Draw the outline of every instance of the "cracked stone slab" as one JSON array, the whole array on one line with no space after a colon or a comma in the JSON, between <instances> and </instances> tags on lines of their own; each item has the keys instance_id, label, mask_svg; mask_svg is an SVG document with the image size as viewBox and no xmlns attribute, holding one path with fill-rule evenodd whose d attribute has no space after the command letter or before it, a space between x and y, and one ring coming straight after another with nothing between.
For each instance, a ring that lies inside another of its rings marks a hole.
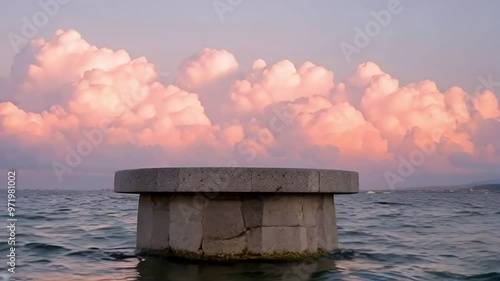
<instances>
[{"instance_id":1,"label":"cracked stone slab","mask_svg":"<svg viewBox=\"0 0 500 281\"><path fill-rule=\"evenodd\" d=\"M242 202L241 211L243 215L244 223L246 228L254 228L262 225L263 213L263 208L264 202L262 197L251 197L249 198L242 198Z\"/></svg>"},{"instance_id":2,"label":"cracked stone slab","mask_svg":"<svg viewBox=\"0 0 500 281\"><path fill-rule=\"evenodd\" d=\"M260 227L256 227L258 228L253 228L247 231L246 234L248 251L252 254L261 254L263 253L262 244L262 228Z\"/></svg>"},{"instance_id":3,"label":"cracked stone slab","mask_svg":"<svg viewBox=\"0 0 500 281\"><path fill-rule=\"evenodd\" d=\"M204 209L203 220L203 237L210 239L229 239L240 235L245 232L246 228L245 227L241 210L241 200L218 200L210 201Z\"/></svg>"},{"instance_id":4,"label":"cracked stone slab","mask_svg":"<svg viewBox=\"0 0 500 281\"><path fill-rule=\"evenodd\" d=\"M202 218L203 216L203 208L199 209L195 208L191 209L193 200L192 196L177 196L171 199L169 212L170 218L170 224L168 228L169 232L168 237L169 239L168 244L171 249L182 250L194 252L198 251L201 245L203 234Z\"/></svg>"},{"instance_id":5,"label":"cracked stone slab","mask_svg":"<svg viewBox=\"0 0 500 281\"><path fill-rule=\"evenodd\" d=\"M271 226L269 227L262 227L262 248L263 252L271 253L274 252L296 252L298 253L303 252L309 249L309 241L306 227L297 227Z\"/></svg>"},{"instance_id":6,"label":"cracked stone slab","mask_svg":"<svg viewBox=\"0 0 500 281\"><path fill-rule=\"evenodd\" d=\"M234 254L242 254L247 247L246 235L242 235L242 236L224 240L218 240L204 239L202 246L203 253L206 255L211 255Z\"/></svg>"},{"instance_id":7,"label":"cracked stone slab","mask_svg":"<svg viewBox=\"0 0 500 281\"><path fill-rule=\"evenodd\" d=\"M304 196L303 205L302 212L303 210L304 220L304 226L309 227L314 227L318 224L317 223L316 215L319 209L322 204L321 199L322 201L322 197L315 195L311 195L305 194Z\"/></svg>"},{"instance_id":8,"label":"cracked stone slab","mask_svg":"<svg viewBox=\"0 0 500 281\"><path fill-rule=\"evenodd\" d=\"M268 196L264 197L263 217L262 222L262 226L299 226L304 225L304 221L303 204L304 199L302 195L291 194L293 195L283 196L278 195L274 196Z\"/></svg>"}]
</instances>

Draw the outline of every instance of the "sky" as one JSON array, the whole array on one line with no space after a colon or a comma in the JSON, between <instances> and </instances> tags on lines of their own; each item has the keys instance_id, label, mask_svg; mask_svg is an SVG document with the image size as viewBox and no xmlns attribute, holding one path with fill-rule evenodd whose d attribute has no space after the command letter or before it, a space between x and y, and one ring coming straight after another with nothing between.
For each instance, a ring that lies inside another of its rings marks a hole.
<instances>
[{"instance_id":1,"label":"sky","mask_svg":"<svg viewBox=\"0 0 500 281\"><path fill-rule=\"evenodd\" d=\"M464 183L500 177L500 38L498 34L500 2L496 1L414 1L410 0L342 1L285 0L279 1L218 0L188 1L98 1L42 0L5 2L0 14L0 170L18 169L20 186L27 188L91 189L112 187L115 170L148 167L177 166L249 166L342 169L359 171L362 188L378 189Z\"/></svg>"}]
</instances>

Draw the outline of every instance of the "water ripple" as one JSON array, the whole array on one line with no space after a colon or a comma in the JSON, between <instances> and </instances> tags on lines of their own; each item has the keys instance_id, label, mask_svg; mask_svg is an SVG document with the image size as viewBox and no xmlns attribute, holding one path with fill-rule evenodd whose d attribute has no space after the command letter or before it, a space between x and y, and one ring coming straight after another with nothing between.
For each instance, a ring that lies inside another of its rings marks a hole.
<instances>
[{"instance_id":1,"label":"water ripple","mask_svg":"<svg viewBox=\"0 0 500 281\"><path fill-rule=\"evenodd\" d=\"M235 264L231 266L200 264L177 263L160 258L137 256L135 252L135 234L138 196L117 194L105 191L88 192L74 191L21 191L18 204L20 211L18 217L22 230L17 235L19 265L17 277L24 281L52 281L65 280L108 281L215 280L219 281L240 280L266 280L270 281L287 280L303 281L336 280L417 280L459 280L500 281L500 224L498 207L500 193L490 193L487 197L476 194L395 192L389 194L337 196L335 200L337 213L340 250L317 260L298 263L258 263L254 262ZM1 242L0 250L5 253L10 246ZM7 233L0 233L5 242ZM2 213L3 222L8 217Z\"/></svg>"}]
</instances>

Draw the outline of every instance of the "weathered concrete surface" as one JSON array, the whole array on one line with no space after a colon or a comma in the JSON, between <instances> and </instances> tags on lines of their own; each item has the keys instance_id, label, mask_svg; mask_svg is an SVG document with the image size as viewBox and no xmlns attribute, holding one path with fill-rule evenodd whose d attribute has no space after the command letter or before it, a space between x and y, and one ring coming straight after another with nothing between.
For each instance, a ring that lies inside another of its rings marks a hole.
<instances>
[{"instance_id":1,"label":"weathered concrete surface","mask_svg":"<svg viewBox=\"0 0 500 281\"><path fill-rule=\"evenodd\" d=\"M227 192L284 193L320 193L347 194L359 192L359 176L357 172L350 171L280 168L153 168L149 169L126 170L116 172L114 191L120 193L173 192Z\"/></svg>"},{"instance_id":2,"label":"weathered concrete surface","mask_svg":"<svg viewBox=\"0 0 500 281\"><path fill-rule=\"evenodd\" d=\"M160 198L160 200L168 200L163 204L169 204L170 208L170 216L167 221L169 224L168 245L171 249L196 253L200 249L203 236L203 230L202 223L203 213L195 208L193 206L193 201L192 196L186 195L178 195L171 198L165 197ZM142 211L139 208L139 213Z\"/></svg>"},{"instance_id":3,"label":"weathered concrete surface","mask_svg":"<svg viewBox=\"0 0 500 281\"><path fill-rule=\"evenodd\" d=\"M264 197L263 213L262 226L300 226L304 225L304 217L303 208L304 196L302 195L291 194L286 196L270 196Z\"/></svg>"},{"instance_id":4,"label":"weathered concrete surface","mask_svg":"<svg viewBox=\"0 0 500 281\"><path fill-rule=\"evenodd\" d=\"M239 236L246 231L241 210L242 202L238 199L232 199L234 200L212 201L207 205L203 211L203 237L210 239L228 239Z\"/></svg>"},{"instance_id":5,"label":"weathered concrete surface","mask_svg":"<svg viewBox=\"0 0 500 281\"><path fill-rule=\"evenodd\" d=\"M257 168L161 168L120 171L115 174L115 191L123 193L140 193L137 227L137 249L143 252L193 259L210 260L267 259L284 260L294 260L330 252L338 248L337 233L334 200L334 194L358 193L359 179L357 172L324 170Z\"/></svg>"},{"instance_id":6,"label":"weathered concrete surface","mask_svg":"<svg viewBox=\"0 0 500 281\"><path fill-rule=\"evenodd\" d=\"M147 249L152 248L152 243L151 245L152 240L153 226L153 204L151 200L151 195L145 194L140 196L139 202L137 222L136 247L139 249Z\"/></svg>"},{"instance_id":7,"label":"weathered concrete surface","mask_svg":"<svg viewBox=\"0 0 500 281\"><path fill-rule=\"evenodd\" d=\"M336 249L336 224L333 198L332 194L302 194L288 193L276 195L262 194L248 199L245 195L221 194L213 199L195 199L194 194L185 193L180 195L142 194L140 199L137 244L139 250L183 257L191 259L223 260L232 259L296 259L332 251Z\"/></svg>"}]
</instances>

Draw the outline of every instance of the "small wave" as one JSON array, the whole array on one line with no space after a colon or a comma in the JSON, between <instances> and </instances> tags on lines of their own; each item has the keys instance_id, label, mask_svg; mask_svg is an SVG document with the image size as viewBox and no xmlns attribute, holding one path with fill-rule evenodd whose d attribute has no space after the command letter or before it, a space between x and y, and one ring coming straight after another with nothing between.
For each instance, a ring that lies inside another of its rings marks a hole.
<instances>
[{"instance_id":1,"label":"small wave","mask_svg":"<svg viewBox=\"0 0 500 281\"><path fill-rule=\"evenodd\" d=\"M87 250L79 251L75 251L67 254L67 256L70 256L87 258L103 260L121 261L132 258L136 258L137 256L138 255L123 252L105 251L102 250L98 248L92 247Z\"/></svg>"},{"instance_id":2,"label":"small wave","mask_svg":"<svg viewBox=\"0 0 500 281\"><path fill-rule=\"evenodd\" d=\"M388 205L397 205L412 206L411 204L403 203L393 202L379 201L374 203L377 203L375 204Z\"/></svg>"},{"instance_id":3,"label":"small wave","mask_svg":"<svg viewBox=\"0 0 500 281\"><path fill-rule=\"evenodd\" d=\"M366 258L372 261L383 262L389 261L390 260L392 264L402 264L410 262L418 262L422 260L422 258L416 255L409 254L403 255L391 253L364 253L360 254L361 257Z\"/></svg>"},{"instance_id":4,"label":"small wave","mask_svg":"<svg viewBox=\"0 0 500 281\"><path fill-rule=\"evenodd\" d=\"M480 212L474 211L469 211L463 210L455 213L457 214L472 215L476 215L481 216L486 214Z\"/></svg>"},{"instance_id":5,"label":"small wave","mask_svg":"<svg viewBox=\"0 0 500 281\"><path fill-rule=\"evenodd\" d=\"M394 214L382 214L378 215L378 217L387 218L395 218L401 216L401 214L400 213L396 213Z\"/></svg>"},{"instance_id":6,"label":"small wave","mask_svg":"<svg viewBox=\"0 0 500 281\"><path fill-rule=\"evenodd\" d=\"M70 250L66 248L61 246L51 244L41 243L28 243L24 245L24 247L30 250L36 251L53 252L64 251L68 251Z\"/></svg>"},{"instance_id":7,"label":"small wave","mask_svg":"<svg viewBox=\"0 0 500 281\"><path fill-rule=\"evenodd\" d=\"M51 260L42 258L43 259L34 260L29 262L37 263L41 263L48 264L52 262Z\"/></svg>"},{"instance_id":8,"label":"small wave","mask_svg":"<svg viewBox=\"0 0 500 281\"><path fill-rule=\"evenodd\" d=\"M472 240L468 243L484 244L487 244L483 241L479 240Z\"/></svg>"},{"instance_id":9,"label":"small wave","mask_svg":"<svg viewBox=\"0 0 500 281\"><path fill-rule=\"evenodd\" d=\"M492 272L488 273L481 274L469 276L465 279L468 280L472 280L491 281L498 281L500 278L500 273L498 272Z\"/></svg>"},{"instance_id":10,"label":"small wave","mask_svg":"<svg viewBox=\"0 0 500 281\"><path fill-rule=\"evenodd\" d=\"M493 272L480 274L470 275L465 275L448 272L440 271L438 272L434 271L430 271L432 272L427 272L434 275L440 278L445 278L455 280L464 280L485 281L496 281L500 280L500 273L498 272Z\"/></svg>"},{"instance_id":11,"label":"small wave","mask_svg":"<svg viewBox=\"0 0 500 281\"><path fill-rule=\"evenodd\" d=\"M23 218L21 219L37 220L42 220L47 219L47 217L42 215L19 215L18 217L19 219Z\"/></svg>"},{"instance_id":12,"label":"small wave","mask_svg":"<svg viewBox=\"0 0 500 281\"><path fill-rule=\"evenodd\" d=\"M438 256L441 256L439 257L452 258L460 258L455 255L447 254L442 254Z\"/></svg>"},{"instance_id":13,"label":"small wave","mask_svg":"<svg viewBox=\"0 0 500 281\"><path fill-rule=\"evenodd\" d=\"M417 261L421 261L421 258L415 255L408 254L406 255L401 255L389 253L376 253L362 252L350 249L346 249L344 250L339 250L329 255L329 257L334 260L352 260L355 258L362 258L367 259L373 261L381 262L385 262L389 260L393 262L398 264L405 263L409 261L415 262Z\"/></svg>"},{"instance_id":14,"label":"small wave","mask_svg":"<svg viewBox=\"0 0 500 281\"><path fill-rule=\"evenodd\" d=\"M421 226L413 224L402 224L401 227L404 228L419 228L420 230Z\"/></svg>"},{"instance_id":15,"label":"small wave","mask_svg":"<svg viewBox=\"0 0 500 281\"><path fill-rule=\"evenodd\" d=\"M367 237L365 236L370 236L373 234L369 233L360 231L345 231L344 230L343 235L350 236L362 236Z\"/></svg>"},{"instance_id":16,"label":"small wave","mask_svg":"<svg viewBox=\"0 0 500 281\"><path fill-rule=\"evenodd\" d=\"M339 250L329 255L330 258L336 260L351 260L356 256L357 252L349 249L350 250Z\"/></svg>"}]
</instances>

